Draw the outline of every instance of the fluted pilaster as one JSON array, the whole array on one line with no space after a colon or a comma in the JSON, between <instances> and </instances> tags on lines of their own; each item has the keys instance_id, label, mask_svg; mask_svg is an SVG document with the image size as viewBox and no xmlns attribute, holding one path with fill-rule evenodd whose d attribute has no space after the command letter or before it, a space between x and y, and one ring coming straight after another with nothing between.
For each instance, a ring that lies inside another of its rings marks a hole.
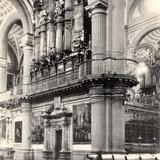
<instances>
[{"instance_id":1,"label":"fluted pilaster","mask_svg":"<svg viewBox=\"0 0 160 160\"><path fill-rule=\"evenodd\" d=\"M46 24L42 24L40 27L40 56L42 56L47 50L47 42L46 44L47 40L47 35L46 31L47 29L47 25Z\"/></svg>"},{"instance_id":2,"label":"fluted pilaster","mask_svg":"<svg viewBox=\"0 0 160 160\"><path fill-rule=\"evenodd\" d=\"M71 41L72 27L72 11L73 13L72 8L72 2L73 1L69 0L65 2L65 21L64 34L65 38L64 43L64 49L67 50L71 50Z\"/></svg>"},{"instance_id":3,"label":"fluted pilaster","mask_svg":"<svg viewBox=\"0 0 160 160\"><path fill-rule=\"evenodd\" d=\"M62 16L58 16L56 20L57 22L56 38L56 48L58 52L61 52L63 48L63 37L62 33L63 29L63 22L62 24L63 20L63 17Z\"/></svg>"},{"instance_id":4,"label":"fluted pilaster","mask_svg":"<svg viewBox=\"0 0 160 160\"><path fill-rule=\"evenodd\" d=\"M55 35L56 37L55 31L55 27L54 22L48 22L47 27L47 54L50 50L50 48L55 46Z\"/></svg>"}]
</instances>

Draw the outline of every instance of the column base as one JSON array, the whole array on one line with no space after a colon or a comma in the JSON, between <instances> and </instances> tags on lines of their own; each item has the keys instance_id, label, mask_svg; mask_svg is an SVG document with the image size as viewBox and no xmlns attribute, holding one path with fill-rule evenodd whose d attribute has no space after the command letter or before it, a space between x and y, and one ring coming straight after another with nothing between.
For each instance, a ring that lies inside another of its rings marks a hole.
<instances>
[{"instance_id":1,"label":"column base","mask_svg":"<svg viewBox=\"0 0 160 160\"><path fill-rule=\"evenodd\" d=\"M58 158L57 160L71 160L71 152L69 152L61 151L60 153L59 151Z\"/></svg>"},{"instance_id":2,"label":"column base","mask_svg":"<svg viewBox=\"0 0 160 160\"><path fill-rule=\"evenodd\" d=\"M34 160L34 158L33 151L29 149L18 149L16 150L15 151L15 160Z\"/></svg>"},{"instance_id":3,"label":"column base","mask_svg":"<svg viewBox=\"0 0 160 160\"><path fill-rule=\"evenodd\" d=\"M43 151L42 159L45 160L52 160L52 151Z\"/></svg>"}]
</instances>

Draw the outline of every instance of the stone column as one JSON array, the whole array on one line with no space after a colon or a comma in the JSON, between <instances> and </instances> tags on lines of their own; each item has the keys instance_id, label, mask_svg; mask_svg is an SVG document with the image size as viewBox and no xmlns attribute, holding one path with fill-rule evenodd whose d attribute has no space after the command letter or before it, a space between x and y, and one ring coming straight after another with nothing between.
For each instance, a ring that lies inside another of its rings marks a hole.
<instances>
[{"instance_id":1,"label":"stone column","mask_svg":"<svg viewBox=\"0 0 160 160\"><path fill-rule=\"evenodd\" d=\"M1 57L0 58L0 92L2 92L6 91L7 87L7 60Z\"/></svg>"},{"instance_id":2,"label":"stone column","mask_svg":"<svg viewBox=\"0 0 160 160\"><path fill-rule=\"evenodd\" d=\"M88 8L91 12L92 24L92 61L93 59L92 66L92 74L100 74L104 72L103 65L103 59L105 58L106 54L106 10L107 4L101 1L97 0L87 6L87 10Z\"/></svg>"},{"instance_id":3,"label":"stone column","mask_svg":"<svg viewBox=\"0 0 160 160\"><path fill-rule=\"evenodd\" d=\"M16 146L14 146L15 148L15 159L27 160L32 159L31 150L32 137L31 136L31 105L27 96L21 96L20 99L21 106L21 110L22 114L21 113L22 119L22 141L20 145L20 148L16 148Z\"/></svg>"},{"instance_id":4,"label":"stone column","mask_svg":"<svg viewBox=\"0 0 160 160\"><path fill-rule=\"evenodd\" d=\"M47 43L46 45L47 37L46 31L47 29L47 25L46 24L42 24L40 27L40 58L47 50L47 45L46 47Z\"/></svg>"},{"instance_id":5,"label":"stone column","mask_svg":"<svg viewBox=\"0 0 160 160\"><path fill-rule=\"evenodd\" d=\"M39 37L38 32L36 29L34 39L34 53L35 59L38 59L40 54L40 35Z\"/></svg>"},{"instance_id":6,"label":"stone column","mask_svg":"<svg viewBox=\"0 0 160 160\"><path fill-rule=\"evenodd\" d=\"M96 151L94 152L101 151L106 151L106 105L104 93L104 90L102 86L95 86L90 90L91 98L92 98L91 105L91 136L92 142L91 140L92 147L92 151Z\"/></svg>"},{"instance_id":7,"label":"stone column","mask_svg":"<svg viewBox=\"0 0 160 160\"><path fill-rule=\"evenodd\" d=\"M50 47L55 47L56 30L55 25L55 20L53 20L55 15L55 0L49 0L49 7L48 11L49 13L48 17L47 30L47 54L50 49Z\"/></svg>"},{"instance_id":8,"label":"stone column","mask_svg":"<svg viewBox=\"0 0 160 160\"><path fill-rule=\"evenodd\" d=\"M43 156L43 160L52 160L52 156L51 145L51 140L50 137L51 139L51 135L50 132L51 134L50 126L51 128L50 123L49 115L45 114L47 115L43 115L44 121L44 145Z\"/></svg>"},{"instance_id":9,"label":"stone column","mask_svg":"<svg viewBox=\"0 0 160 160\"><path fill-rule=\"evenodd\" d=\"M12 123L13 119L11 117L9 120L9 143L12 144L13 143L12 132L13 134L12 127Z\"/></svg>"},{"instance_id":10,"label":"stone column","mask_svg":"<svg viewBox=\"0 0 160 160\"><path fill-rule=\"evenodd\" d=\"M50 148L52 151L52 158L54 159L56 156L56 151L55 153L56 147L56 131L54 127L53 128L53 124L50 129Z\"/></svg>"},{"instance_id":11,"label":"stone column","mask_svg":"<svg viewBox=\"0 0 160 160\"><path fill-rule=\"evenodd\" d=\"M28 94L29 90L28 92L28 88L27 84L29 84L30 80L30 66L33 53L33 43L32 45L33 39L33 35L28 33L24 35L22 41L23 39L23 51L24 55L23 62L23 94Z\"/></svg>"},{"instance_id":12,"label":"stone column","mask_svg":"<svg viewBox=\"0 0 160 160\"><path fill-rule=\"evenodd\" d=\"M56 20L57 24L56 37L56 48L58 52L61 52L63 48L63 37L62 33L63 27L62 23L63 21L63 17L62 16L58 16Z\"/></svg>"},{"instance_id":13,"label":"stone column","mask_svg":"<svg viewBox=\"0 0 160 160\"><path fill-rule=\"evenodd\" d=\"M31 106L28 100L28 97L21 97L21 102L22 116L23 120L22 118L22 143L23 149L30 150L31 148L31 139L32 141L31 134Z\"/></svg>"},{"instance_id":14,"label":"stone column","mask_svg":"<svg viewBox=\"0 0 160 160\"><path fill-rule=\"evenodd\" d=\"M72 50L71 49L71 37L72 29L71 31L72 27L72 2L73 1L69 0L65 2L65 21L64 36L65 36L64 43L64 49L68 51Z\"/></svg>"},{"instance_id":15,"label":"stone column","mask_svg":"<svg viewBox=\"0 0 160 160\"><path fill-rule=\"evenodd\" d=\"M9 117L6 117L6 142L9 143L9 135L10 137L9 128Z\"/></svg>"},{"instance_id":16,"label":"stone column","mask_svg":"<svg viewBox=\"0 0 160 160\"><path fill-rule=\"evenodd\" d=\"M49 21L47 25L47 54L49 52L50 48L50 47L54 47L55 45L55 29L54 22L50 21Z\"/></svg>"}]
</instances>

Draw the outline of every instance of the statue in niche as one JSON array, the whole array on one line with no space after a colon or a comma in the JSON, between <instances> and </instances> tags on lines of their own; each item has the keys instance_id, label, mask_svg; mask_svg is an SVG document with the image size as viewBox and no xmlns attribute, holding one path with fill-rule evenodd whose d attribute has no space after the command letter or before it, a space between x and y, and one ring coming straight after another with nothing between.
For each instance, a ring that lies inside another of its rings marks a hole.
<instances>
[{"instance_id":1,"label":"statue in niche","mask_svg":"<svg viewBox=\"0 0 160 160\"><path fill-rule=\"evenodd\" d=\"M55 14L56 18L57 16L61 16L63 14L64 8L64 1L62 0L56 0L56 5L55 12L56 16Z\"/></svg>"},{"instance_id":2,"label":"statue in niche","mask_svg":"<svg viewBox=\"0 0 160 160\"><path fill-rule=\"evenodd\" d=\"M48 15L48 13L44 10L42 10L39 14L39 19L40 17L39 24L41 25L45 23L46 23Z\"/></svg>"}]
</instances>

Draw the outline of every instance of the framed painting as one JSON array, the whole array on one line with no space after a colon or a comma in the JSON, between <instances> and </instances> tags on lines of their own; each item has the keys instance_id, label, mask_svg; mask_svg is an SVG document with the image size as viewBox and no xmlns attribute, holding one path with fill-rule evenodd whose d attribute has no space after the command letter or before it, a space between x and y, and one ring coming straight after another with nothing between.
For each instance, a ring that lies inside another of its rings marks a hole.
<instances>
[{"instance_id":1,"label":"framed painting","mask_svg":"<svg viewBox=\"0 0 160 160\"><path fill-rule=\"evenodd\" d=\"M21 143L22 141L22 121L16 121L15 124L15 143Z\"/></svg>"},{"instance_id":2,"label":"framed painting","mask_svg":"<svg viewBox=\"0 0 160 160\"><path fill-rule=\"evenodd\" d=\"M32 115L32 143L38 144L42 144L44 141L44 130L43 119L41 117L41 111L36 111L38 112L33 112Z\"/></svg>"},{"instance_id":3,"label":"framed painting","mask_svg":"<svg viewBox=\"0 0 160 160\"><path fill-rule=\"evenodd\" d=\"M89 103L85 104L82 104L73 106L73 143L76 144L82 144L91 143L91 104Z\"/></svg>"}]
</instances>

